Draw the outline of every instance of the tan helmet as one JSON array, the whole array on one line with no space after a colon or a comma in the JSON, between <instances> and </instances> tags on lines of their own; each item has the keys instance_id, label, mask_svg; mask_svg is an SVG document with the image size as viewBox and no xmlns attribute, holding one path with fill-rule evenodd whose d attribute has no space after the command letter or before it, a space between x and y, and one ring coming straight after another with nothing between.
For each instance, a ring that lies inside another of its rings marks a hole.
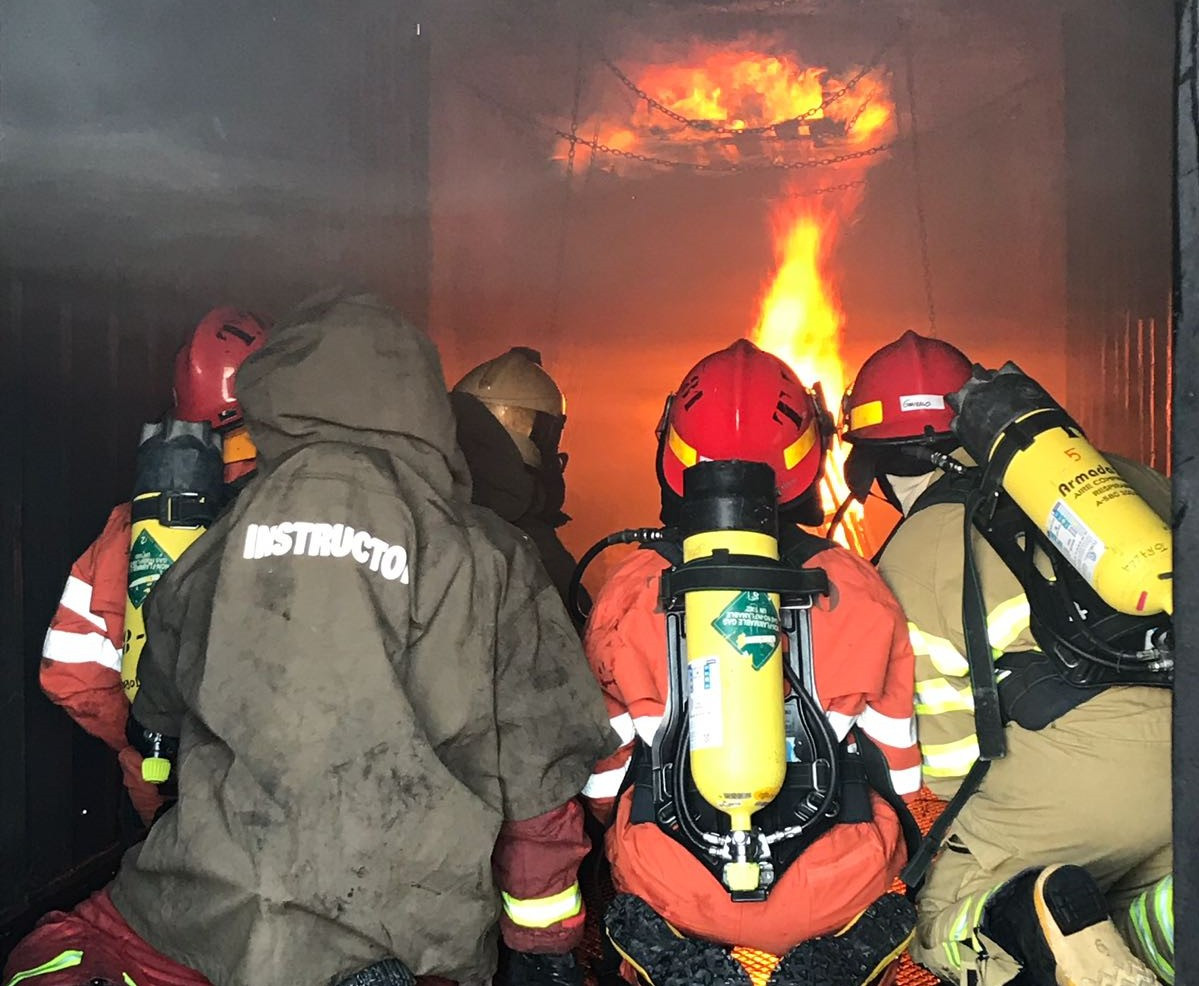
<instances>
[{"instance_id":1,"label":"tan helmet","mask_svg":"<svg viewBox=\"0 0 1199 986\"><path fill-rule=\"evenodd\" d=\"M453 387L454 392L471 395L484 404L509 434L526 464L535 468L542 464L542 450L556 451L566 416L566 405L564 395L552 378L542 367L540 354L535 350L524 347L515 347L504 354L481 364L470 371Z\"/></svg>"}]
</instances>

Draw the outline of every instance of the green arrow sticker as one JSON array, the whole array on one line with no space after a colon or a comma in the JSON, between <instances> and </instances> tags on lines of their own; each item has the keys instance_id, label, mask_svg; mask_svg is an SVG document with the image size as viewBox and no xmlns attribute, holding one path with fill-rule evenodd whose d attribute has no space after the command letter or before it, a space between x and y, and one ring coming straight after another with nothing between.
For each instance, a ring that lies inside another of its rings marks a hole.
<instances>
[{"instance_id":1,"label":"green arrow sticker","mask_svg":"<svg viewBox=\"0 0 1199 986\"><path fill-rule=\"evenodd\" d=\"M135 608L140 608L161 575L171 567L173 560L151 535L144 528L134 540L131 546L128 579L128 595Z\"/></svg>"},{"instance_id":2,"label":"green arrow sticker","mask_svg":"<svg viewBox=\"0 0 1199 986\"><path fill-rule=\"evenodd\" d=\"M755 591L742 591L731 601L712 624L715 629L737 652L751 659L753 670L761 670L779 646L780 638L780 619L778 611L768 594Z\"/></svg>"}]
</instances>

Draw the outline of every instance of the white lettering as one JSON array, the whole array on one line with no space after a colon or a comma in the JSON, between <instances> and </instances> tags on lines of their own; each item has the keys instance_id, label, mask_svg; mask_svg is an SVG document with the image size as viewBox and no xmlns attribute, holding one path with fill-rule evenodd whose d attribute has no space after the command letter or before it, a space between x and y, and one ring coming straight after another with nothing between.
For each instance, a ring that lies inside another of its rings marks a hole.
<instances>
[{"instance_id":1,"label":"white lettering","mask_svg":"<svg viewBox=\"0 0 1199 986\"><path fill-rule=\"evenodd\" d=\"M373 549L369 566L370 569L373 573L379 571L380 562L384 551L390 546L387 543L377 538L372 538L371 543Z\"/></svg>"},{"instance_id":2,"label":"white lettering","mask_svg":"<svg viewBox=\"0 0 1199 986\"><path fill-rule=\"evenodd\" d=\"M309 544L308 553L309 557L330 557L330 540L333 526L325 523L313 524L312 536Z\"/></svg>"},{"instance_id":3,"label":"white lettering","mask_svg":"<svg viewBox=\"0 0 1199 986\"><path fill-rule=\"evenodd\" d=\"M400 545L394 545L363 530L356 530L349 525L294 521L283 521L277 524L248 524L242 553L244 558L254 560L290 554L315 558L339 558L352 557L355 562L391 581L398 581L406 585L411 583L407 549Z\"/></svg>"},{"instance_id":4,"label":"white lettering","mask_svg":"<svg viewBox=\"0 0 1199 986\"><path fill-rule=\"evenodd\" d=\"M403 584L408 584L407 559L407 551L401 546L388 546L382 557L380 570L384 578L391 580L401 579Z\"/></svg>"},{"instance_id":5,"label":"white lettering","mask_svg":"<svg viewBox=\"0 0 1199 986\"><path fill-rule=\"evenodd\" d=\"M367 546L373 539L372 535L365 531L358 531L354 537L351 553L355 561L361 564L366 564L369 560L369 554L367 551Z\"/></svg>"},{"instance_id":6,"label":"white lettering","mask_svg":"<svg viewBox=\"0 0 1199 986\"><path fill-rule=\"evenodd\" d=\"M331 553L334 558L343 558L349 555L355 533L354 528L339 523L333 526L331 537Z\"/></svg>"},{"instance_id":7,"label":"white lettering","mask_svg":"<svg viewBox=\"0 0 1199 986\"><path fill-rule=\"evenodd\" d=\"M272 552L275 556L282 556L290 553L292 549L292 536L293 524L289 522L284 522L273 527L274 541Z\"/></svg>"},{"instance_id":8,"label":"white lettering","mask_svg":"<svg viewBox=\"0 0 1199 986\"><path fill-rule=\"evenodd\" d=\"M295 522L294 526L296 533L294 554L298 556L303 554L313 525L307 522Z\"/></svg>"}]
</instances>

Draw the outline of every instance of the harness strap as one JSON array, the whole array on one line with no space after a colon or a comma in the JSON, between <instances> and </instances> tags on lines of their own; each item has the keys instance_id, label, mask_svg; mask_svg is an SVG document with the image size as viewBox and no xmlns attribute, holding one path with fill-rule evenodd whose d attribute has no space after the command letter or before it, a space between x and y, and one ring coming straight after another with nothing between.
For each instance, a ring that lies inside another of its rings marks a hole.
<instances>
[{"instance_id":1,"label":"harness strap","mask_svg":"<svg viewBox=\"0 0 1199 986\"><path fill-rule=\"evenodd\" d=\"M947 804L943 811L920 842L917 851L909 857L909 861L899 876L912 894L921 885L934 858L941 848L950 828L971 796L977 791L989 769L991 762L980 758L974 764L963 780L957 791Z\"/></svg>"}]
</instances>

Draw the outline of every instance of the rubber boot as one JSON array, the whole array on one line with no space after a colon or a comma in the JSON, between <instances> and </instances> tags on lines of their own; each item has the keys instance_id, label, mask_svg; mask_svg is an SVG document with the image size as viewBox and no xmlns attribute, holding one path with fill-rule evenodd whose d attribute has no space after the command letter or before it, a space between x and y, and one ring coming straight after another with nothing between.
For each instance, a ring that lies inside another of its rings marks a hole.
<instances>
[{"instance_id":1,"label":"rubber boot","mask_svg":"<svg viewBox=\"0 0 1199 986\"><path fill-rule=\"evenodd\" d=\"M1143 963L1134 956L1112 922L1103 894L1085 869L1072 865L1061 865L1023 872L996 890L986 904L979 930L1024 966L1015 983L1026 986L1157 986L1157 979Z\"/></svg>"},{"instance_id":2,"label":"rubber boot","mask_svg":"<svg viewBox=\"0 0 1199 986\"><path fill-rule=\"evenodd\" d=\"M415 978L403 963L396 959L386 959L365 968L346 978L333 981L329 986L414 986Z\"/></svg>"},{"instance_id":3,"label":"rubber boot","mask_svg":"<svg viewBox=\"0 0 1199 986\"><path fill-rule=\"evenodd\" d=\"M501 986L583 986L582 973L573 954L538 954L510 951L496 982Z\"/></svg>"},{"instance_id":4,"label":"rubber boot","mask_svg":"<svg viewBox=\"0 0 1199 986\"><path fill-rule=\"evenodd\" d=\"M836 936L824 936L802 942L785 955L768 980L768 986L862 986L873 981L892 963L900 957L911 939L915 927L916 913L914 905L903 895L889 893L875 901L853 924Z\"/></svg>"},{"instance_id":5,"label":"rubber boot","mask_svg":"<svg viewBox=\"0 0 1199 986\"><path fill-rule=\"evenodd\" d=\"M644 901L635 896L624 894L616 897L605 915L607 933L617 950L635 969L643 981L651 986L751 986L751 981L744 968L729 953L727 948L719 944L680 935Z\"/></svg>"}]
</instances>

